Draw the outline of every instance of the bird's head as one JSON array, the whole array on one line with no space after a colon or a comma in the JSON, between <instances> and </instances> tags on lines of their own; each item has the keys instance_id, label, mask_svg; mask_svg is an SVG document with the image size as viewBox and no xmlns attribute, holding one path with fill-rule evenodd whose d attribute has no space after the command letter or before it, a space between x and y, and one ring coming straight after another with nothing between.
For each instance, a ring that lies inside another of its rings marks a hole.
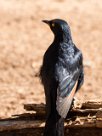
<instances>
[{"instance_id":1,"label":"bird's head","mask_svg":"<svg viewBox=\"0 0 102 136\"><path fill-rule=\"evenodd\" d=\"M48 24L50 28L54 34L55 35L55 39L62 41L62 40L67 41L71 40L72 38L71 37L71 33L70 28L66 21L59 19L55 19L51 20L43 20L44 23Z\"/></svg>"}]
</instances>

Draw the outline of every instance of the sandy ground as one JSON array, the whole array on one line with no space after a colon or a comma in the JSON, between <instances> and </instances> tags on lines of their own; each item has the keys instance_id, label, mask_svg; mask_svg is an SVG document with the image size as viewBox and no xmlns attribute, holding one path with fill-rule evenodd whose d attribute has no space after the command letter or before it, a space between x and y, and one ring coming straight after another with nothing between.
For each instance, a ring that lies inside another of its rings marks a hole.
<instances>
[{"instance_id":1,"label":"sandy ground","mask_svg":"<svg viewBox=\"0 0 102 136\"><path fill-rule=\"evenodd\" d=\"M49 0L0 0L0 118L5 118L10 116L16 114L24 113L23 104L28 103L39 103L44 102L44 93L43 88L38 77L36 77L36 73L38 73L40 67L42 62L42 57L45 51L53 40L53 35L50 30L46 25L41 22L41 20L46 19L61 18L67 20L71 28L73 38L74 42L82 51L84 56L85 74L85 82L79 93L76 96L79 101L82 102L89 100L95 100L99 101L102 100L102 71L101 73L102 67L102 1L100 0Z\"/></svg>"}]
</instances>

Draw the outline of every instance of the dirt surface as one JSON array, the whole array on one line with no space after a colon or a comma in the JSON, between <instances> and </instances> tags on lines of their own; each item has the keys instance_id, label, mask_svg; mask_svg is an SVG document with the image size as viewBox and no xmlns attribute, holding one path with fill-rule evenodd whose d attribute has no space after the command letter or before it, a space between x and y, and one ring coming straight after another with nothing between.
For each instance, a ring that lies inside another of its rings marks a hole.
<instances>
[{"instance_id":1,"label":"dirt surface","mask_svg":"<svg viewBox=\"0 0 102 136\"><path fill-rule=\"evenodd\" d=\"M0 0L0 118L6 118L12 115L17 114L24 113L23 104L30 103L39 103L44 102L44 91L39 79L36 75L38 72L42 62L42 57L45 51L53 40L53 35L50 30L46 25L41 22L41 20L46 19L61 18L67 20L71 28L73 38L74 42L82 51L84 56L85 74L85 82L79 93L76 95L77 99L81 102L89 100L95 100L99 101L102 100L102 71L101 73L102 67L102 34L102 0L73 0L75 1L69 0L35 0L37 1L31 0Z\"/></svg>"}]
</instances>

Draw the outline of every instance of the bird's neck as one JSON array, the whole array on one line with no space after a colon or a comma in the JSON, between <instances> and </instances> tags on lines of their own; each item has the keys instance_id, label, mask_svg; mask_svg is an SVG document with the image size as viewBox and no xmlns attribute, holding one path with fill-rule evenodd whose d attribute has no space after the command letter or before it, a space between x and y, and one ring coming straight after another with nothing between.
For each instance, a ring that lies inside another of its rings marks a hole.
<instances>
[{"instance_id":1,"label":"bird's neck","mask_svg":"<svg viewBox=\"0 0 102 136\"><path fill-rule=\"evenodd\" d=\"M68 43L72 42L72 39L71 34L70 34L66 32L62 32L64 33L59 33L56 35L55 36L54 41L60 43L61 42Z\"/></svg>"},{"instance_id":2,"label":"bird's neck","mask_svg":"<svg viewBox=\"0 0 102 136\"><path fill-rule=\"evenodd\" d=\"M72 42L72 38L70 34L68 33L63 33L63 37L62 35L63 39L62 37L63 41L63 42L67 43Z\"/></svg>"}]
</instances>

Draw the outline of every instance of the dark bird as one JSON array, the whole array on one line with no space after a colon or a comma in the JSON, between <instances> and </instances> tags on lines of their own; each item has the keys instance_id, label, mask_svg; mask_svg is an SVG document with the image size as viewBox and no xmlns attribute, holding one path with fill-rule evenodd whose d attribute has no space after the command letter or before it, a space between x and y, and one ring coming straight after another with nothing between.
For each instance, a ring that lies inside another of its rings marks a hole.
<instances>
[{"instance_id":1,"label":"dark bird","mask_svg":"<svg viewBox=\"0 0 102 136\"><path fill-rule=\"evenodd\" d=\"M83 57L81 52L75 45L72 40L70 28L66 21L59 19L49 20L43 20L44 23L48 24L50 28L54 34L54 40L45 53L43 59L43 63L40 70L40 76L42 83L44 86L46 102L46 112L47 116L46 117L46 121L44 133L44 136L64 136L64 119L65 119L72 104L73 99L75 94L80 88L82 85L84 80L83 63ZM77 88L73 89L75 85L76 87Z\"/></svg>"}]
</instances>

